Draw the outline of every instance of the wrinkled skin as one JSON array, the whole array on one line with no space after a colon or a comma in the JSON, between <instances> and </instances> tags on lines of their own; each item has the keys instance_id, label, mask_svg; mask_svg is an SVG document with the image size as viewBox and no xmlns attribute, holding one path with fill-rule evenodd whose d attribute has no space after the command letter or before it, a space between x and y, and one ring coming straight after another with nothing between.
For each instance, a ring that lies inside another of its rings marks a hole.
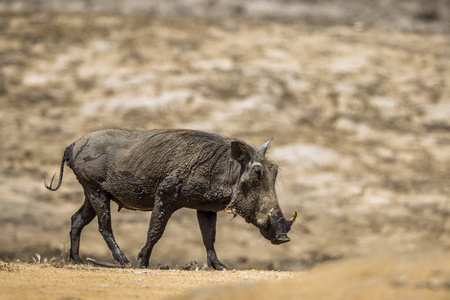
<instances>
[{"instance_id":1,"label":"wrinkled skin","mask_svg":"<svg viewBox=\"0 0 450 300\"><path fill-rule=\"evenodd\" d=\"M138 256L141 268L147 268L153 247L161 237L171 215L177 210L184 207L197 210L197 216L207 254L208 265L218 271L227 267L219 261L214 247L216 231L217 212L226 209L230 209L258 228L263 236L274 244L281 244L289 241L287 234L295 218L286 221L279 207L274 187L277 175L277 166L264 158L270 141L256 149L239 140L203 132L190 130L168 130L138 131L111 129L91 133L83 137L66 148L63 157L58 185L53 189L51 182L47 189L56 190L60 187L65 163L72 169L84 190L85 200L80 209L72 216L70 258L76 263L82 263L79 252L81 230L97 216L99 230L112 253L114 260L125 266L130 263L115 241L111 225L110 200L119 204L119 210L124 207L133 210L152 211L147 239Z\"/></svg>"}]
</instances>

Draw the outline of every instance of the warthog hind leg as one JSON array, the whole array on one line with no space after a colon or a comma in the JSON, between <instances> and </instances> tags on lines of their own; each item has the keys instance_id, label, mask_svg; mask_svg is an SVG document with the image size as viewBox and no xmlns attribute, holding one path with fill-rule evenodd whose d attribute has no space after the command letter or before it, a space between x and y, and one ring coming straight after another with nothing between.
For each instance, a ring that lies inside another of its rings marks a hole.
<instances>
[{"instance_id":1,"label":"warthog hind leg","mask_svg":"<svg viewBox=\"0 0 450 300\"><path fill-rule=\"evenodd\" d=\"M84 204L80 208L71 218L71 225L70 238L71 242L70 251L70 258L77 264L82 264L83 262L79 255L80 237L82 229L91 222L96 215L94 210L92 206L86 197Z\"/></svg>"},{"instance_id":2,"label":"warthog hind leg","mask_svg":"<svg viewBox=\"0 0 450 300\"><path fill-rule=\"evenodd\" d=\"M123 266L130 264L128 260L118 245L113 234L111 223L110 202L108 195L104 192L98 189L92 188L85 188L85 192L88 198L90 203L95 211L98 219L99 230L112 253L114 260L118 262Z\"/></svg>"}]
</instances>

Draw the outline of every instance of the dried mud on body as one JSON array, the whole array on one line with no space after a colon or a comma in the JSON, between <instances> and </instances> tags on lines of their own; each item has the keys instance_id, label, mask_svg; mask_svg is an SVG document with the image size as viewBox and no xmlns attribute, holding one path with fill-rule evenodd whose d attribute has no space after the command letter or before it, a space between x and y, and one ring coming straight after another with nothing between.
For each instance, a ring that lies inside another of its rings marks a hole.
<instances>
[{"instance_id":1,"label":"dried mud on body","mask_svg":"<svg viewBox=\"0 0 450 300\"><path fill-rule=\"evenodd\" d=\"M55 194L44 189L43 180L57 173L63 149L86 132L109 127L150 128L192 128L238 137L257 146L274 136L268 156L281 167L277 188L279 201L283 211L299 210L298 222L292 230L290 243L277 247L263 241L256 229L239 218L229 222L231 215L219 214L216 249L221 260L229 267L239 269L257 268L262 269L303 270L326 261L385 252L414 252L432 248L447 252L450 248L449 170L450 166L450 68L448 35L431 32L427 34L371 29L362 30L347 26L317 27L297 23L241 19L161 18L145 15L69 14L46 13L4 14L0 18L0 152L0 258L28 260L36 253L46 257L58 257L67 248L70 217L83 202L82 188L67 168L61 189ZM203 265L205 256L194 211L182 210L173 215L161 240L155 247L150 264L182 265L196 259ZM118 243L129 258L136 256L145 240L150 214L123 210L112 217L114 230ZM111 254L93 222L82 233L80 255L111 261Z\"/></svg>"}]
</instances>

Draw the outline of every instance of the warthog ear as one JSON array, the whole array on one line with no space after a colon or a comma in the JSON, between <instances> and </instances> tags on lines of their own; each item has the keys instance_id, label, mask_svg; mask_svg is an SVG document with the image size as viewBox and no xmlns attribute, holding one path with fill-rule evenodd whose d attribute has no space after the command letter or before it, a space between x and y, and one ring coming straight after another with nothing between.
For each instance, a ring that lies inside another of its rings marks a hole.
<instances>
[{"instance_id":1,"label":"warthog ear","mask_svg":"<svg viewBox=\"0 0 450 300\"><path fill-rule=\"evenodd\" d=\"M264 157L271 141L272 141L273 137L268 141L266 142L262 145L261 145L257 151L260 154Z\"/></svg>"},{"instance_id":2,"label":"warthog ear","mask_svg":"<svg viewBox=\"0 0 450 300\"><path fill-rule=\"evenodd\" d=\"M249 161L250 157L250 156L246 147L242 142L238 141L235 141L231 142L231 158L237 161L242 164L244 164Z\"/></svg>"}]
</instances>

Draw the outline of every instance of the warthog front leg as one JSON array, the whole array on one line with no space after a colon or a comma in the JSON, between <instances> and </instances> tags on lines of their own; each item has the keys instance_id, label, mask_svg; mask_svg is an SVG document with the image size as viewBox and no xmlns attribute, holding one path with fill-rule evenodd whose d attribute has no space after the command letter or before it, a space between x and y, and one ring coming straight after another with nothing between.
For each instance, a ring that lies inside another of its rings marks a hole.
<instances>
[{"instance_id":1,"label":"warthog front leg","mask_svg":"<svg viewBox=\"0 0 450 300\"><path fill-rule=\"evenodd\" d=\"M177 179L167 178L158 186L149 226L146 242L138 255L137 260L141 259L139 268L148 268L149 264L149 261L153 247L159 240L162 236L168 221L171 216L178 208L174 203L180 183Z\"/></svg>"},{"instance_id":2,"label":"warthog front leg","mask_svg":"<svg viewBox=\"0 0 450 300\"><path fill-rule=\"evenodd\" d=\"M217 270L222 270L228 268L223 264L221 263L217 257L214 246L216 233L216 227L217 213L213 212L197 210L197 216L201 231L204 245L205 245L207 253L207 260L208 266L213 268Z\"/></svg>"}]
</instances>

